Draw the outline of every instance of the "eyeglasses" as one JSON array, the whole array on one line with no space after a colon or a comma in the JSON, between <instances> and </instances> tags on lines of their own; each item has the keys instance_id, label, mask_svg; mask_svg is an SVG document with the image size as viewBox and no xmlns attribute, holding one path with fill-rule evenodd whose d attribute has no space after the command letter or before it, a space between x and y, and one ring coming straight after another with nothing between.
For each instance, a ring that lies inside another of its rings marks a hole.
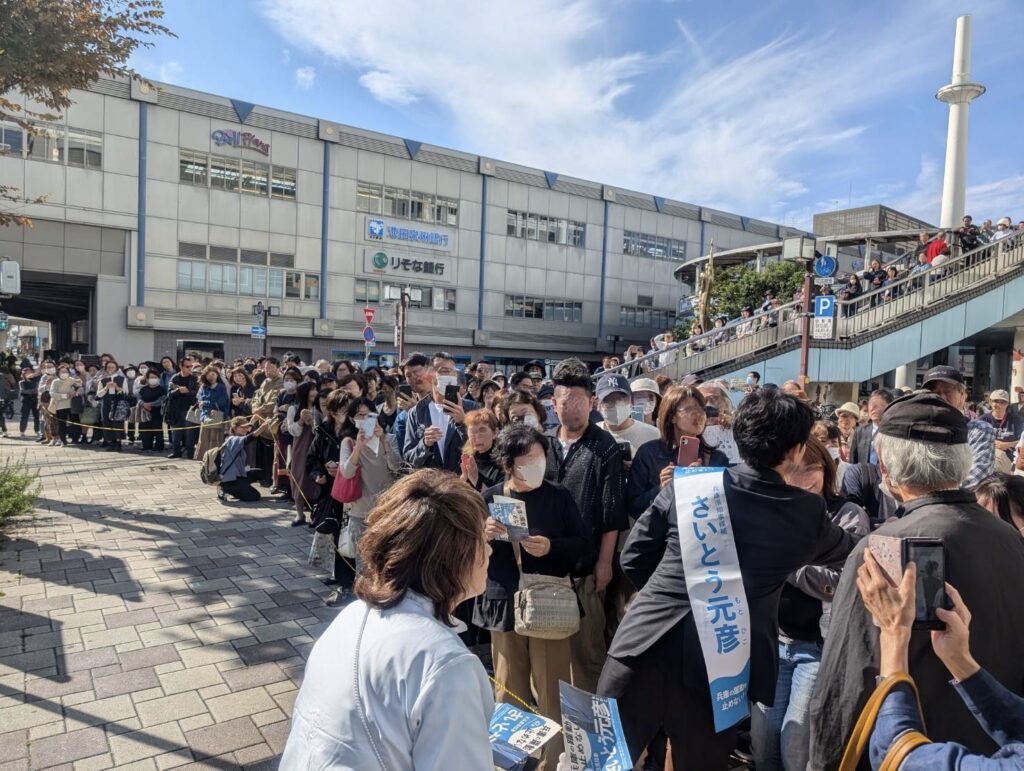
<instances>
[{"instance_id":1,"label":"eyeglasses","mask_svg":"<svg viewBox=\"0 0 1024 771\"><path fill-rule=\"evenodd\" d=\"M705 415L704 409L700 407L690 406L686 406L677 408L676 413L679 416L701 416Z\"/></svg>"}]
</instances>

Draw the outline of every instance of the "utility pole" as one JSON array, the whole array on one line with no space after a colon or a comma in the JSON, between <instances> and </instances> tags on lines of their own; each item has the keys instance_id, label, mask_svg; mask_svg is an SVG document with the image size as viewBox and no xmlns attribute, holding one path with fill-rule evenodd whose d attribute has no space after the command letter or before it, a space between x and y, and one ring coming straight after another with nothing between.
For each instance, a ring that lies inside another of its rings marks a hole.
<instances>
[{"instance_id":1,"label":"utility pole","mask_svg":"<svg viewBox=\"0 0 1024 771\"><path fill-rule=\"evenodd\" d=\"M265 305L261 300L251 307L253 315L261 320L260 327L262 331L259 335L255 327L252 331L252 337L257 338L262 338L262 354L265 359L268 354L269 332L268 320L270 316L280 316L280 306Z\"/></svg>"},{"instance_id":2,"label":"utility pole","mask_svg":"<svg viewBox=\"0 0 1024 771\"><path fill-rule=\"evenodd\" d=\"M410 298L406 287L400 287L400 295L396 302L396 320L394 334L399 366L404 361L406 316L407 307Z\"/></svg>"}]
</instances>

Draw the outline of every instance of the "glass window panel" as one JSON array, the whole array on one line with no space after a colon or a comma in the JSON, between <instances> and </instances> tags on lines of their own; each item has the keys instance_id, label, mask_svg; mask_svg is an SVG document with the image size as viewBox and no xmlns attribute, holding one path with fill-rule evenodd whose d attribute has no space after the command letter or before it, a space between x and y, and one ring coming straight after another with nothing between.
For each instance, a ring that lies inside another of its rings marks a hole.
<instances>
[{"instance_id":1,"label":"glass window panel","mask_svg":"<svg viewBox=\"0 0 1024 771\"><path fill-rule=\"evenodd\" d=\"M201 262L192 262L192 291L206 291L206 264Z\"/></svg>"},{"instance_id":2,"label":"glass window panel","mask_svg":"<svg viewBox=\"0 0 1024 771\"><path fill-rule=\"evenodd\" d=\"M64 134L64 127L49 124L35 123L27 138L28 157L37 160L56 162L60 162L63 156Z\"/></svg>"},{"instance_id":3,"label":"glass window panel","mask_svg":"<svg viewBox=\"0 0 1024 771\"><path fill-rule=\"evenodd\" d=\"M214 263L209 266L209 292L219 293L222 292L223 280L223 266L219 264Z\"/></svg>"},{"instance_id":4,"label":"glass window panel","mask_svg":"<svg viewBox=\"0 0 1024 771\"><path fill-rule=\"evenodd\" d=\"M296 193L296 170L289 168L276 165L272 167L271 184L271 195L276 198L295 199Z\"/></svg>"},{"instance_id":5,"label":"glass window panel","mask_svg":"<svg viewBox=\"0 0 1024 771\"><path fill-rule=\"evenodd\" d=\"M514 297L510 295L505 295L505 304L504 315L510 317L514 315L514 311L515 305Z\"/></svg>"},{"instance_id":6,"label":"glass window panel","mask_svg":"<svg viewBox=\"0 0 1024 771\"><path fill-rule=\"evenodd\" d=\"M637 295L637 304L640 306L653 306L653 296Z\"/></svg>"},{"instance_id":7,"label":"glass window panel","mask_svg":"<svg viewBox=\"0 0 1024 771\"><path fill-rule=\"evenodd\" d=\"M239 268L239 275L238 288L239 294L246 295L252 295L253 291L252 268L243 266Z\"/></svg>"},{"instance_id":8,"label":"glass window panel","mask_svg":"<svg viewBox=\"0 0 1024 771\"><path fill-rule=\"evenodd\" d=\"M382 198L382 186L364 182L359 182L357 188L357 210L377 214L381 214Z\"/></svg>"},{"instance_id":9,"label":"glass window panel","mask_svg":"<svg viewBox=\"0 0 1024 771\"><path fill-rule=\"evenodd\" d=\"M411 219L425 222L431 222L433 214L433 196L429 194L420 192L412 191L410 194L410 215Z\"/></svg>"},{"instance_id":10,"label":"glass window panel","mask_svg":"<svg viewBox=\"0 0 1024 771\"><path fill-rule=\"evenodd\" d=\"M13 156L21 156L24 147L23 140L23 130L18 124L0 124L0 153L6 153Z\"/></svg>"},{"instance_id":11,"label":"glass window panel","mask_svg":"<svg viewBox=\"0 0 1024 771\"><path fill-rule=\"evenodd\" d=\"M381 286L379 282L371 282L368 287L368 302L379 302L381 298Z\"/></svg>"},{"instance_id":12,"label":"glass window panel","mask_svg":"<svg viewBox=\"0 0 1024 771\"><path fill-rule=\"evenodd\" d=\"M534 239L538 239L538 219L537 215L527 213L527 238Z\"/></svg>"},{"instance_id":13,"label":"glass window panel","mask_svg":"<svg viewBox=\"0 0 1024 771\"><path fill-rule=\"evenodd\" d=\"M268 192L268 187L269 165L264 163L245 160L241 163L241 191L265 196Z\"/></svg>"},{"instance_id":14,"label":"glass window panel","mask_svg":"<svg viewBox=\"0 0 1024 771\"><path fill-rule=\"evenodd\" d=\"M206 154L189 151L181 151L179 155L179 178L181 182L195 185L206 186L207 182L208 158Z\"/></svg>"},{"instance_id":15,"label":"glass window panel","mask_svg":"<svg viewBox=\"0 0 1024 771\"><path fill-rule=\"evenodd\" d=\"M354 300L364 302L367 300L367 283L365 280L357 279L354 284Z\"/></svg>"},{"instance_id":16,"label":"glass window panel","mask_svg":"<svg viewBox=\"0 0 1024 771\"><path fill-rule=\"evenodd\" d=\"M446 310L455 312L456 308L456 289L445 289L446 306Z\"/></svg>"},{"instance_id":17,"label":"glass window panel","mask_svg":"<svg viewBox=\"0 0 1024 771\"><path fill-rule=\"evenodd\" d=\"M210 155L209 171L211 187L231 191L239 190L240 161L238 160L222 156Z\"/></svg>"},{"instance_id":18,"label":"glass window panel","mask_svg":"<svg viewBox=\"0 0 1024 771\"><path fill-rule=\"evenodd\" d=\"M384 213L396 217L409 219L409 190L386 187L384 193Z\"/></svg>"},{"instance_id":19,"label":"glass window panel","mask_svg":"<svg viewBox=\"0 0 1024 771\"><path fill-rule=\"evenodd\" d=\"M434 221L442 225L453 227L457 227L458 223L458 201L437 196L435 199L435 217Z\"/></svg>"},{"instance_id":20,"label":"glass window panel","mask_svg":"<svg viewBox=\"0 0 1024 771\"><path fill-rule=\"evenodd\" d=\"M185 291L191 291L191 264L187 261L183 261L179 260L177 266L177 289Z\"/></svg>"},{"instance_id":21,"label":"glass window panel","mask_svg":"<svg viewBox=\"0 0 1024 771\"><path fill-rule=\"evenodd\" d=\"M446 311L446 299L443 291L438 290L433 293L433 310L438 311Z\"/></svg>"},{"instance_id":22,"label":"glass window panel","mask_svg":"<svg viewBox=\"0 0 1024 771\"><path fill-rule=\"evenodd\" d=\"M263 268L253 268L253 294L257 296L266 296L267 292L267 270Z\"/></svg>"},{"instance_id":23,"label":"glass window panel","mask_svg":"<svg viewBox=\"0 0 1024 771\"><path fill-rule=\"evenodd\" d=\"M577 323L582 322L582 303L575 303L573 309L573 321Z\"/></svg>"},{"instance_id":24,"label":"glass window panel","mask_svg":"<svg viewBox=\"0 0 1024 771\"><path fill-rule=\"evenodd\" d=\"M517 212L510 210L507 213L507 236L518 236L517 225Z\"/></svg>"},{"instance_id":25,"label":"glass window panel","mask_svg":"<svg viewBox=\"0 0 1024 771\"><path fill-rule=\"evenodd\" d=\"M95 169L102 169L102 135L98 132L88 130L69 128L67 139L67 152L68 164Z\"/></svg>"},{"instance_id":26,"label":"glass window panel","mask_svg":"<svg viewBox=\"0 0 1024 771\"><path fill-rule=\"evenodd\" d=\"M564 245L568 242L568 225L567 221L563 219L560 219L556 221L557 232L555 236L554 242L559 244Z\"/></svg>"},{"instance_id":27,"label":"glass window panel","mask_svg":"<svg viewBox=\"0 0 1024 771\"><path fill-rule=\"evenodd\" d=\"M302 274L298 272L294 272L288 271L285 277L285 297L299 300L302 296Z\"/></svg>"},{"instance_id":28,"label":"glass window panel","mask_svg":"<svg viewBox=\"0 0 1024 771\"><path fill-rule=\"evenodd\" d=\"M271 270L269 274L269 296L272 297L279 298L283 297L284 291L284 272L280 270Z\"/></svg>"},{"instance_id":29,"label":"glass window panel","mask_svg":"<svg viewBox=\"0 0 1024 771\"><path fill-rule=\"evenodd\" d=\"M234 294L237 290L237 266L225 265L223 268L223 285L222 292L228 294Z\"/></svg>"},{"instance_id":30,"label":"glass window panel","mask_svg":"<svg viewBox=\"0 0 1024 771\"><path fill-rule=\"evenodd\" d=\"M315 274L306 274L304 279L305 283L305 288L304 295L306 300L319 300L320 292L320 285L319 276Z\"/></svg>"},{"instance_id":31,"label":"glass window panel","mask_svg":"<svg viewBox=\"0 0 1024 771\"><path fill-rule=\"evenodd\" d=\"M527 228L527 214L524 212L517 212L517 237L526 238Z\"/></svg>"}]
</instances>

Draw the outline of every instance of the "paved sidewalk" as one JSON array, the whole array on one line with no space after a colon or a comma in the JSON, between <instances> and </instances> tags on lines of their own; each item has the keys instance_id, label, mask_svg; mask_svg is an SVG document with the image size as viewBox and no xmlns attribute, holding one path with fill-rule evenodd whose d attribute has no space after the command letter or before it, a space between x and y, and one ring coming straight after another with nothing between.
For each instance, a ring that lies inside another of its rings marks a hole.
<instances>
[{"instance_id":1,"label":"paved sidewalk","mask_svg":"<svg viewBox=\"0 0 1024 771\"><path fill-rule=\"evenodd\" d=\"M42 447L28 440L0 439L0 458L22 455L40 472L43 487L34 519L0 543L0 771L19 769L273 769L287 738L292 707L311 645L337 612L324 606L323 573L305 565L311 537L309 529L288 527L293 513L280 503L222 504L198 478L199 464L126 449L120 454L91 449Z\"/></svg>"}]
</instances>

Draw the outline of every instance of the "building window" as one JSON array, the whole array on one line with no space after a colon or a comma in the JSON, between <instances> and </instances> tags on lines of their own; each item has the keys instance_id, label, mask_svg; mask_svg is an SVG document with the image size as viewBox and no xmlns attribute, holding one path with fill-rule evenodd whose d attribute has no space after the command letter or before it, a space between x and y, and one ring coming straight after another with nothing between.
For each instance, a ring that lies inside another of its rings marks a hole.
<instances>
[{"instance_id":1,"label":"building window","mask_svg":"<svg viewBox=\"0 0 1024 771\"><path fill-rule=\"evenodd\" d=\"M258 296L267 296L267 270L262 268L253 268L253 295Z\"/></svg>"},{"instance_id":2,"label":"building window","mask_svg":"<svg viewBox=\"0 0 1024 771\"><path fill-rule=\"evenodd\" d=\"M379 298L380 286L377 282L356 280L355 299L360 302L395 301L399 300L404 289L408 296L408 307L417 309L432 310L440 312L455 311L456 307L456 290L440 287L397 284L388 282L383 285L383 293Z\"/></svg>"},{"instance_id":3,"label":"building window","mask_svg":"<svg viewBox=\"0 0 1024 771\"><path fill-rule=\"evenodd\" d=\"M410 191L410 218L417 221L430 223L433 222L434 213L433 200L433 196L422 192Z\"/></svg>"},{"instance_id":4,"label":"building window","mask_svg":"<svg viewBox=\"0 0 1024 771\"><path fill-rule=\"evenodd\" d=\"M585 246L585 223L539 215L531 213L508 210L506 218L506 232L508 236L538 240L548 243L581 247Z\"/></svg>"},{"instance_id":5,"label":"building window","mask_svg":"<svg viewBox=\"0 0 1024 771\"><path fill-rule=\"evenodd\" d=\"M177 286L178 290L204 292L206 291L206 264L202 262L198 262L178 260L178 269Z\"/></svg>"},{"instance_id":6,"label":"building window","mask_svg":"<svg viewBox=\"0 0 1024 771\"><path fill-rule=\"evenodd\" d=\"M271 195L276 198L281 198L294 200L296 196L296 170L282 166L272 165L271 186Z\"/></svg>"},{"instance_id":7,"label":"building window","mask_svg":"<svg viewBox=\"0 0 1024 771\"><path fill-rule=\"evenodd\" d=\"M253 270L251 267L243 266L239 268L239 294L246 295L253 295Z\"/></svg>"},{"instance_id":8,"label":"building window","mask_svg":"<svg viewBox=\"0 0 1024 771\"><path fill-rule=\"evenodd\" d=\"M285 297L291 299L302 299L302 274L298 272L287 272L285 278Z\"/></svg>"},{"instance_id":9,"label":"building window","mask_svg":"<svg viewBox=\"0 0 1024 771\"><path fill-rule=\"evenodd\" d=\"M205 154L182 149L179 154L179 178L181 182L194 185L207 186L209 157Z\"/></svg>"},{"instance_id":10,"label":"building window","mask_svg":"<svg viewBox=\"0 0 1024 771\"><path fill-rule=\"evenodd\" d=\"M270 270L269 275L269 297L282 298L284 295L284 271L280 270Z\"/></svg>"},{"instance_id":11,"label":"building window","mask_svg":"<svg viewBox=\"0 0 1024 771\"><path fill-rule=\"evenodd\" d=\"M266 196L268 191L269 164L244 160L241 163L241 188L242 192L251 193L259 195Z\"/></svg>"},{"instance_id":12,"label":"building window","mask_svg":"<svg viewBox=\"0 0 1024 771\"><path fill-rule=\"evenodd\" d=\"M64 127L50 124L35 123L28 133L27 140L28 158L51 162L59 162L63 161Z\"/></svg>"},{"instance_id":13,"label":"building window","mask_svg":"<svg viewBox=\"0 0 1024 771\"><path fill-rule=\"evenodd\" d=\"M645 307L653 307L653 296L637 295L637 305Z\"/></svg>"},{"instance_id":14,"label":"building window","mask_svg":"<svg viewBox=\"0 0 1024 771\"><path fill-rule=\"evenodd\" d=\"M15 155L21 157L24 145L23 141L24 133L23 129L18 124L4 123L0 125L0 154L6 154Z\"/></svg>"},{"instance_id":15,"label":"building window","mask_svg":"<svg viewBox=\"0 0 1024 771\"><path fill-rule=\"evenodd\" d=\"M673 327L676 322L676 311L666 309L655 309L650 307L630 306L620 306L620 326L643 328L652 328L663 330Z\"/></svg>"},{"instance_id":16,"label":"building window","mask_svg":"<svg viewBox=\"0 0 1024 771\"><path fill-rule=\"evenodd\" d=\"M386 187L384 189L384 214L398 218L409 219L410 215L409 194L409 190Z\"/></svg>"},{"instance_id":17,"label":"building window","mask_svg":"<svg viewBox=\"0 0 1024 771\"><path fill-rule=\"evenodd\" d=\"M686 253L686 241L630 231L624 231L622 251L626 255L673 261L684 260Z\"/></svg>"},{"instance_id":18,"label":"building window","mask_svg":"<svg viewBox=\"0 0 1024 771\"><path fill-rule=\"evenodd\" d=\"M361 211L376 214L382 214L382 186L364 182L358 182L357 189L357 201L356 205L357 211Z\"/></svg>"},{"instance_id":19,"label":"building window","mask_svg":"<svg viewBox=\"0 0 1024 771\"><path fill-rule=\"evenodd\" d=\"M434 200L434 223L452 227L457 227L458 223L458 202L454 200L438 196Z\"/></svg>"},{"instance_id":20,"label":"building window","mask_svg":"<svg viewBox=\"0 0 1024 771\"><path fill-rule=\"evenodd\" d=\"M540 319L559 322L582 323L582 302L557 299L540 298L520 295L505 295L505 317Z\"/></svg>"},{"instance_id":21,"label":"building window","mask_svg":"<svg viewBox=\"0 0 1024 771\"><path fill-rule=\"evenodd\" d=\"M355 282L354 298L356 302L373 302L375 303L380 301L380 282L376 281L369 281L358 278Z\"/></svg>"},{"instance_id":22,"label":"building window","mask_svg":"<svg viewBox=\"0 0 1024 771\"><path fill-rule=\"evenodd\" d=\"M306 274L304 278L304 299L309 300L319 300L320 294L320 289L319 276L312 274Z\"/></svg>"},{"instance_id":23,"label":"building window","mask_svg":"<svg viewBox=\"0 0 1024 771\"><path fill-rule=\"evenodd\" d=\"M94 169L102 169L102 133L88 130L69 128L67 135L67 164Z\"/></svg>"},{"instance_id":24,"label":"building window","mask_svg":"<svg viewBox=\"0 0 1024 771\"><path fill-rule=\"evenodd\" d=\"M369 213L452 227L458 227L458 201L424 192L388 187L373 183L358 181L357 186L356 210Z\"/></svg>"},{"instance_id":25,"label":"building window","mask_svg":"<svg viewBox=\"0 0 1024 771\"><path fill-rule=\"evenodd\" d=\"M209 166L210 183L212 188L230 191L239 190L240 160L211 154Z\"/></svg>"},{"instance_id":26,"label":"building window","mask_svg":"<svg viewBox=\"0 0 1024 771\"><path fill-rule=\"evenodd\" d=\"M183 259L177 262L177 288L183 291L206 292L220 294L293 299L318 300L320 292L320 274L296 271L270 270L268 283L268 270L264 268Z\"/></svg>"}]
</instances>

